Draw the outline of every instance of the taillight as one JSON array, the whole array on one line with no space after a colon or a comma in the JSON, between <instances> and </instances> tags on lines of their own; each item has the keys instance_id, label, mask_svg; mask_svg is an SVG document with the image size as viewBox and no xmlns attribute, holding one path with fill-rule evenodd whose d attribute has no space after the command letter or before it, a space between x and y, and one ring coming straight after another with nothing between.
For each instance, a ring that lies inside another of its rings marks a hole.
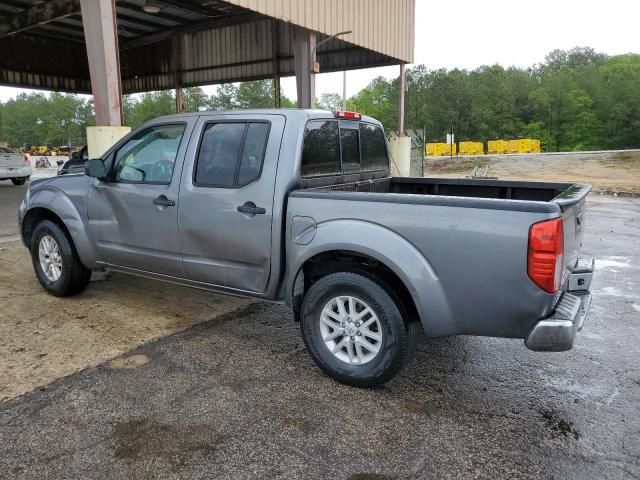
<instances>
[{"instance_id":1,"label":"taillight","mask_svg":"<svg viewBox=\"0 0 640 480\"><path fill-rule=\"evenodd\" d=\"M334 112L335 117L337 118L351 120L360 120L361 118L361 114L357 112L338 110Z\"/></svg>"},{"instance_id":2,"label":"taillight","mask_svg":"<svg viewBox=\"0 0 640 480\"><path fill-rule=\"evenodd\" d=\"M549 293L556 293L560 288L563 266L564 243L563 234L563 223L561 218L557 218L533 224L530 228L529 233L528 260L528 275L535 284L543 290Z\"/></svg>"},{"instance_id":3,"label":"taillight","mask_svg":"<svg viewBox=\"0 0 640 480\"><path fill-rule=\"evenodd\" d=\"M29 154L25 153L24 156L24 163L27 165L31 165L30 157Z\"/></svg>"}]
</instances>

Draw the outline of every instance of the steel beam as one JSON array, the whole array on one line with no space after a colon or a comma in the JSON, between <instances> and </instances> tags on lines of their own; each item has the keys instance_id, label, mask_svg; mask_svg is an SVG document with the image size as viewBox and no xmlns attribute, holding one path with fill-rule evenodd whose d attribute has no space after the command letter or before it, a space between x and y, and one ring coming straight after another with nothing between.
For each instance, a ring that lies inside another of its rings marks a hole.
<instances>
[{"instance_id":1,"label":"steel beam","mask_svg":"<svg viewBox=\"0 0 640 480\"><path fill-rule=\"evenodd\" d=\"M296 78L297 96L298 108L312 108L315 97L315 76L312 70L312 66L315 61L315 56L316 34L309 30L296 26L294 36L294 65Z\"/></svg>"},{"instance_id":2,"label":"steel beam","mask_svg":"<svg viewBox=\"0 0 640 480\"><path fill-rule=\"evenodd\" d=\"M76 14L80 11L80 4L78 0L49 0L26 10L13 16L13 17L0 20L0 38L15 34L47 23L51 21L71 15Z\"/></svg>"},{"instance_id":3,"label":"steel beam","mask_svg":"<svg viewBox=\"0 0 640 480\"><path fill-rule=\"evenodd\" d=\"M122 126L121 93L119 56L115 4L115 0L81 0L82 15L94 103L97 126Z\"/></svg>"},{"instance_id":4,"label":"steel beam","mask_svg":"<svg viewBox=\"0 0 640 480\"><path fill-rule=\"evenodd\" d=\"M399 89L399 106L398 129L398 136L404 136L405 116L405 99L406 81L406 77L405 64L401 62L400 66Z\"/></svg>"}]
</instances>

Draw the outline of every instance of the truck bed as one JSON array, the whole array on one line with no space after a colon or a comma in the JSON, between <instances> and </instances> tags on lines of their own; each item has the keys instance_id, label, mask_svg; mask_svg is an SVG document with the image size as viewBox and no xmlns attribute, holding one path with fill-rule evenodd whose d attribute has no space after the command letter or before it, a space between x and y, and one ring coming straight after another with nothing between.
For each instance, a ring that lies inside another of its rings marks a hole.
<instances>
[{"instance_id":1,"label":"truck bed","mask_svg":"<svg viewBox=\"0 0 640 480\"><path fill-rule=\"evenodd\" d=\"M563 210L579 202L590 191L590 186L578 184L520 181L431 178L393 177L363 179L344 176L339 183L334 183L336 178L319 178L303 180L302 188L309 192L331 191L371 193L382 193L431 197L427 204L450 205L509 210L513 209L540 212L551 212ZM400 201L397 195L380 197L372 196L367 199L373 201ZM495 202L495 200L517 200L520 202Z\"/></svg>"}]
</instances>

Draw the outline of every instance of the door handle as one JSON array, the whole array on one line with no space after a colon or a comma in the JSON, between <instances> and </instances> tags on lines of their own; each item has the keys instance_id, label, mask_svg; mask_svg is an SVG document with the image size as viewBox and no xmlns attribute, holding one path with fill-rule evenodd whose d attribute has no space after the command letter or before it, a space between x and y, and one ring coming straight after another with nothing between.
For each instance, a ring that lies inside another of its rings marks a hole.
<instances>
[{"instance_id":1,"label":"door handle","mask_svg":"<svg viewBox=\"0 0 640 480\"><path fill-rule=\"evenodd\" d=\"M175 206L175 201L171 200L169 200L165 195L161 195L153 199L153 204L158 206L162 206L166 207L171 206Z\"/></svg>"},{"instance_id":2,"label":"door handle","mask_svg":"<svg viewBox=\"0 0 640 480\"><path fill-rule=\"evenodd\" d=\"M237 211L244 214L250 214L254 215L259 214L264 214L266 213L266 209L262 207L257 207L254 203L249 201L242 205L237 207Z\"/></svg>"}]
</instances>

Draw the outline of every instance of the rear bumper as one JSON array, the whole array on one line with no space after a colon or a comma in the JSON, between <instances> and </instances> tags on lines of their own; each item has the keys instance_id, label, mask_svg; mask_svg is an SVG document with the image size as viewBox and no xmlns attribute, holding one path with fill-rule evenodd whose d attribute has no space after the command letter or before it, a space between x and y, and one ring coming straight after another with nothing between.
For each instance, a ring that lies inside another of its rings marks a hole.
<instances>
[{"instance_id":1,"label":"rear bumper","mask_svg":"<svg viewBox=\"0 0 640 480\"><path fill-rule=\"evenodd\" d=\"M582 328L587 318L592 298L589 289L594 267L593 259L580 258L571 269L567 285L568 290L564 292L553 313L549 318L542 319L535 324L525 339L525 344L530 350L539 351L556 352L570 350L573 346L576 335Z\"/></svg>"},{"instance_id":2,"label":"rear bumper","mask_svg":"<svg viewBox=\"0 0 640 480\"><path fill-rule=\"evenodd\" d=\"M0 167L0 179L20 178L25 177L29 177L32 173L32 167L28 166L23 166L21 167Z\"/></svg>"}]
</instances>

